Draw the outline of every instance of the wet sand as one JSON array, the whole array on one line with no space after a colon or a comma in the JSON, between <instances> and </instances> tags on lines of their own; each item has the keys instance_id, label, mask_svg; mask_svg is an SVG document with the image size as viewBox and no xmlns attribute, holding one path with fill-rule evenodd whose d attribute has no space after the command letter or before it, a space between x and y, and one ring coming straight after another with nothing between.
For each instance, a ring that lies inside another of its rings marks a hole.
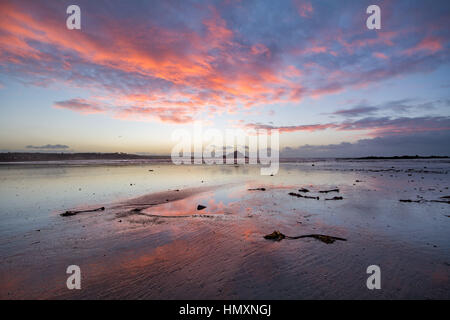
<instances>
[{"instance_id":1,"label":"wet sand","mask_svg":"<svg viewBox=\"0 0 450 320\"><path fill-rule=\"evenodd\" d=\"M0 299L339 299L450 299L450 206L444 202L426 202L422 200L445 200L450 194L450 164L447 160L405 161L330 161L310 163L284 163L276 176L260 176L258 166L175 166L166 164L84 167L0 167L1 188L0 267ZM347 239L328 244L313 238L268 240L263 237L277 230L292 237L310 234L322 234ZM374 264L380 266L382 275L382 290L368 290L366 286L366 267ZM66 267L73 264L79 265L82 273L82 290L66 289ZM66 218L59 215L67 210L95 209L104 206L106 210L80 213ZM290 193L319 198L319 200L289 195ZM420 202L400 202L403 198ZM320 193L337 188L339 192ZM343 200L325 200L340 196ZM197 210L198 205L206 206L204 210Z\"/></svg>"}]
</instances>

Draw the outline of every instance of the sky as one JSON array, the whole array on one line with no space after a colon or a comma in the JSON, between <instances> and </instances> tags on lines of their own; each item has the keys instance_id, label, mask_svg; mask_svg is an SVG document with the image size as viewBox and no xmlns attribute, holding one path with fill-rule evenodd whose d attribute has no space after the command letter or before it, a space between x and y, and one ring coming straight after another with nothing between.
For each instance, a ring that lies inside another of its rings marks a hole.
<instances>
[{"instance_id":1,"label":"sky","mask_svg":"<svg viewBox=\"0 0 450 320\"><path fill-rule=\"evenodd\" d=\"M19 1L0 0L0 152L122 152L159 155L170 154L175 142L170 139L176 129L192 130L194 122L200 122L206 128L279 129L281 156L304 157L344 157L378 155L450 155L450 1L301 0L267 1L262 0L180 1ZM66 26L67 6L77 4L81 10L81 30L69 30ZM381 8L381 29L368 29L366 8L374 3Z\"/></svg>"}]
</instances>

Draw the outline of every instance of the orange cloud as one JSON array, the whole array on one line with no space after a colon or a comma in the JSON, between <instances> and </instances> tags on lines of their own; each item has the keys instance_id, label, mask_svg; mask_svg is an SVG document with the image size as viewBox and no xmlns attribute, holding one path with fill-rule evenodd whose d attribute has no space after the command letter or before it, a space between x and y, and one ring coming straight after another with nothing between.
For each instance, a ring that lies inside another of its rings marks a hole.
<instances>
[{"instance_id":1,"label":"orange cloud","mask_svg":"<svg viewBox=\"0 0 450 320\"><path fill-rule=\"evenodd\" d=\"M191 106L205 107L212 104L224 108L237 105L242 105L247 107L269 102L282 101L289 102L290 94L284 96L280 93L287 93L291 85L288 79L283 78L284 70L289 67L261 63L253 57L262 55L270 59L270 50L262 44L256 44L246 49L234 41L234 35L214 8L210 8L212 17L203 21L205 28L203 33L189 30L173 31L155 26L146 31L145 38L150 43L143 47L141 38L145 36L138 31L131 35L113 21L105 20L101 31L102 37L88 32L70 31L61 27L60 22L50 17L44 20L40 20L7 2L0 4L4 17L0 22L2 30L0 41L3 50L0 59L4 62L22 64L27 59L38 61L44 61L52 58L28 44L34 42L54 47L62 52L70 52L83 62L144 77L163 80L173 84L177 87L175 100L169 100L166 96L175 96L169 92L143 92L135 93L134 97L126 95L118 99L127 99L134 106L142 107L171 108L177 106ZM72 105L64 107L86 113L101 112L99 110L79 105L77 101L72 101ZM71 63L64 61L63 68L69 70L73 67ZM174 117L174 122L191 119L189 117ZM169 120L169 116L164 114L160 117ZM148 114L147 109L143 109L142 114ZM215 55L210 54L213 50L217 51Z\"/></svg>"}]
</instances>

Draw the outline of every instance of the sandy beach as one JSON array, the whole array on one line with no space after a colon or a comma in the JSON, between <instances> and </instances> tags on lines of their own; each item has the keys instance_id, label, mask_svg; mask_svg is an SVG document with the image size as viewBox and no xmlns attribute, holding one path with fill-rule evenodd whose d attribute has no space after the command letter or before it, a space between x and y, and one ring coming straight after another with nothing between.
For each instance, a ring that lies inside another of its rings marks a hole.
<instances>
[{"instance_id":1,"label":"sandy beach","mask_svg":"<svg viewBox=\"0 0 450 320\"><path fill-rule=\"evenodd\" d=\"M116 164L4 165L0 166L1 224L0 235L0 299L347 299L450 299L450 212L448 203L450 162L446 160L346 161L282 162L278 175L261 177L258 166L241 165L205 166L177 166L165 163L136 163ZM315 238L285 239L278 241L263 238L274 230L290 237L312 234L327 235L347 240L327 243ZM82 274L82 290L68 290L66 286L66 267L73 264L80 266ZM370 265L380 265L382 276L382 290L368 290L366 286L366 268ZM60 216L68 210L72 215ZM207 208L198 211L199 204ZM103 208L104 210L75 212Z\"/></svg>"}]
</instances>

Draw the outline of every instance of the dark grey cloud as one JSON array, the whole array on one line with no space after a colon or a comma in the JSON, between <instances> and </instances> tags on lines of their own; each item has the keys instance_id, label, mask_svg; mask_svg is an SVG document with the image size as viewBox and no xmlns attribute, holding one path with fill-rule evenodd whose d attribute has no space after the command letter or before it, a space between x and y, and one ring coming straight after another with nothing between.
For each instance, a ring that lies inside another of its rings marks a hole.
<instances>
[{"instance_id":1,"label":"dark grey cloud","mask_svg":"<svg viewBox=\"0 0 450 320\"><path fill-rule=\"evenodd\" d=\"M330 129L341 131L354 131L369 130L368 135L373 136L399 135L406 134L411 134L415 132L428 132L445 131L450 130L450 117L446 116L409 117L403 117L393 118L387 117L367 117L356 120L348 119L339 123L335 122L306 125L278 126L269 125L258 123L243 124L243 127L257 129L278 129L281 133L288 132L294 132L303 131L312 132Z\"/></svg>"},{"instance_id":2,"label":"dark grey cloud","mask_svg":"<svg viewBox=\"0 0 450 320\"><path fill-rule=\"evenodd\" d=\"M330 114L332 115L339 116L348 118L352 118L377 114L393 114L397 115L400 113L405 113L422 110L427 111L434 110L438 107L446 107L450 106L450 99L446 98L433 100L425 100L406 98L408 99L403 99L387 101L379 104L373 105L366 102L362 102L354 106L347 109L340 109Z\"/></svg>"},{"instance_id":3,"label":"dark grey cloud","mask_svg":"<svg viewBox=\"0 0 450 320\"><path fill-rule=\"evenodd\" d=\"M337 115L348 117L353 117L363 115L368 115L372 114L377 111L378 111L378 108L373 106L359 106L349 109L343 109L332 113L332 114Z\"/></svg>"},{"instance_id":4,"label":"dark grey cloud","mask_svg":"<svg viewBox=\"0 0 450 320\"><path fill-rule=\"evenodd\" d=\"M362 139L354 143L344 142L339 144L319 145L304 145L297 148L284 148L279 155L282 157L305 157L309 158L322 157L353 157L376 156L416 155L424 156L435 155L450 156L450 130L447 131L416 133L408 135L379 137L371 139Z\"/></svg>"},{"instance_id":5,"label":"dark grey cloud","mask_svg":"<svg viewBox=\"0 0 450 320\"><path fill-rule=\"evenodd\" d=\"M31 145L27 145L26 148L28 149L45 150L60 150L69 149L70 147L66 145L58 144L53 144L55 145L49 144L46 145L38 146Z\"/></svg>"}]
</instances>

